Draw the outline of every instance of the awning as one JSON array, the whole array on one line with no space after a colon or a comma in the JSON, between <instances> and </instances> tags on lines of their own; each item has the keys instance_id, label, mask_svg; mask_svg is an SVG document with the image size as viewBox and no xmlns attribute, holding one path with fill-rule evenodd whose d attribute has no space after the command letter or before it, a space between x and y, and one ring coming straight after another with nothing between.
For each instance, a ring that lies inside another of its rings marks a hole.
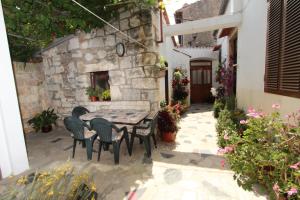
<instances>
[{"instance_id":1,"label":"awning","mask_svg":"<svg viewBox=\"0 0 300 200\"><path fill-rule=\"evenodd\" d=\"M221 34L220 32L219 38L226 37L224 36L229 36L234 30L236 28L233 27L229 27L231 28L226 28L222 29Z\"/></svg>"}]
</instances>

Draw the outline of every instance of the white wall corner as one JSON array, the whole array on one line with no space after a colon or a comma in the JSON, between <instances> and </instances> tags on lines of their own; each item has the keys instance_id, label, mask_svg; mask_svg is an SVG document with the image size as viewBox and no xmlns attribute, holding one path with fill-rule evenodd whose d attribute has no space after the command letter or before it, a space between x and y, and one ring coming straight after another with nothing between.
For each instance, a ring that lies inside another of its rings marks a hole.
<instances>
[{"instance_id":1,"label":"white wall corner","mask_svg":"<svg viewBox=\"0 0 300 200\"><path fill-rule=\"evenodd\" d=\"M3 178L11 175L15 175L21 173L29 168L26 149L20 113L14 77L7 37L3 14L2 6L0 0L0 58L1 62L0 85L0 153L0 163L1 171Z\"/></svg>"}]
</instances>

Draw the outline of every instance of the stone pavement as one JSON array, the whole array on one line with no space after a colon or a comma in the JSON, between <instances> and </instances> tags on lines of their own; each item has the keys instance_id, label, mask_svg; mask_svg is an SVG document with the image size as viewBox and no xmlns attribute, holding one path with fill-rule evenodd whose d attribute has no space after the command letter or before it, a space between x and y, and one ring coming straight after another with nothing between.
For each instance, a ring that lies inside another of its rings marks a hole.
<instances>
[{"instance_id":1,"label":"stone pavement","mask_svg":"<svg viewBox=\"0 0 300 200\"><path fill-rule=\"evenodd\" d=\"M96 183L99 195L98 199L117 200L121 199L136 200L205 200L258 200L266 198L252 192L248 192L239 187L233 179L233 172L228 170L228 166L221 167L221 162L224 158L215 154L217 151L215 125L216 121L212 116L211 105L193 105L183 117L180 123L181 129L179 130L175 144L158 143L158 148L153 150L152 161L144 158L144 147L136 141L133 151L133 155L130 157L125 148L125 143L122 144L120 159L120 165L114 165L112 152L102 152L100 162L95 161L98 154L94 153L92 161L87 161L85 149L77 146L75 158L70 160L78 169L90 172ZM72 140L64 129L59 128L48 134L33 134L26 138L30 164L32 169L54 167L70 159L71 154ZM0 182L0 188L10 182L13 178ZM94 148L97 149L98 143Z\"/></svg>"}]
</instances>

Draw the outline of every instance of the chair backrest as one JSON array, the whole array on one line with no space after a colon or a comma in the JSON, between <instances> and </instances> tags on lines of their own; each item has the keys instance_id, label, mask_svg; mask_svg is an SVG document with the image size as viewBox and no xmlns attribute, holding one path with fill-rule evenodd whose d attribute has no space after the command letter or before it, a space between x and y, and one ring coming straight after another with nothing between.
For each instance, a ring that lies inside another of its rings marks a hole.
<instances>
[{"instance_id":1,"label":"chair backrest","mask_svg":"<svg viewBox=\"0 0 300 200\"><path fill-rule=\"evenodd\" d=\"M101 118L96 118L90 121L90 123L91 129L96 131L96 132L100 138L101 141L106 142L112 142L112 134L113 124L105 119Z\"/></svg>"},{"instance_id":2,"label":"chair backrest","mask_svg":"<svg viewBox=\"0 0 300 200\"><path fill-rule=\"evenodd\" d=\"M80 106L75 107L72 111L72 116L78 118L82 115L83 115L90 112L87 108Z\"/></svg>"},{"instance_id":3,"label":"chair backrest","mask_svg":"<svg viewBox=\"0 0 300 200\"><path fill-rule=\"evenodd\" d=\"M71 117L66 117L64 120L64 124L67 130L71 132L72 133L74 138L77 139L84 139L84 122L83 122L79 119L73 116L69 116Z\"/></svg>"},{"instance_id":4,"label":"chair backrest","mask_svg":"<svg viewBox=\"0 0 300 200\"><path fill-rule=\"evenodd\" d=\"M156 131L158 116L158 112L155 113L151 116L154 116L150 118L152 118L151 127L151 133L154 133L155 129Z\"/></svg>"}]
</instances>

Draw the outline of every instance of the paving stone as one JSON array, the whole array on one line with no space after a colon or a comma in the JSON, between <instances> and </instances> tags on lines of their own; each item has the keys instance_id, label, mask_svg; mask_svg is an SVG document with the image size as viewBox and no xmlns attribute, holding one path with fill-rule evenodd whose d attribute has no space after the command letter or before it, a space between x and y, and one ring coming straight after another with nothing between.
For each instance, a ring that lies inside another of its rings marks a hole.
<instances>
[{"instance_id":1,"label":"paving stone","mask_svg":"<svg viewBox=\"0 0 300 200\"><path fill-rule=\"evenodd\" d=\"M190 119L205 115L202 111L196 114L190 115L195 106L192 106L188 112L185 119L180 121L181 128L177 134L176 142L172 144L165 143L158 140L158 149L153 148L152 155L152 160L144 156L145 150L144 145L140 145L138 140L135 140L132 156L129 156L127 150L124 140L120 147L120 165L114 165L113 154L107 151L101 152L101 160L97 163L97 152L93 153L92 161L87 161L86 154L86 149L81 148L81 145L77 145L75 157L69 161L77 168L91 173L97 186L98 199L133 199L146 200L150 199L163 200L201 199L226 200L266 200L266 197L246 191L239 187L233 177L233 172L229 171L229 166L221 167L220 162L225 157L216 155L217 151L217 135L214 124L215 120L212 115L204 117L204 122L211 120L212 124L202 124L192 125L197 127L196 131L190 133ZM54 128L53 132L49 134L34 134L26 135L27 147L30 165L32 169L41 168L51 168L65 162L72 154L72 146L73 140L65 129L59 128ZM57 143L50 143L59 138L63 138ZM0 193L4 183L0 181ZM97 149L98 145L96 142L94 148ZM192 143L186 143L183 141L192 141ZM206 142L200 141L204 139L208 140ZM196 108L202 107L197 105Z\"/></svg>"}]
</instances>

